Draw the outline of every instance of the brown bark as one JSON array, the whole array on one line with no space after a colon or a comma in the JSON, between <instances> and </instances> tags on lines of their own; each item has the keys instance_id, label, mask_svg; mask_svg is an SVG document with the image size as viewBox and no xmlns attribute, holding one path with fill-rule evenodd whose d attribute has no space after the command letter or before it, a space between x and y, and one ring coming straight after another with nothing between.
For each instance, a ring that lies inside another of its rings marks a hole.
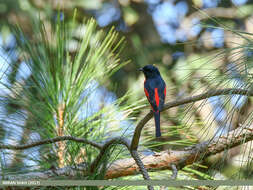
<instances>
[{"instance_id":1,"label":"brown bark","mask_svg":"<svg viewBox=\"0 0 253 190\"><path fill-rule=\"evenodd\" d=\"M58 121L57 131L57 135L61 137L62 136L64 136L64 114L65 106L66 105L63 104L59 105L58 109L58 113L57 117ZM58 161L58 165L60 168L64 166L64 152L66 144L65 141L59 141L58 144L58 150L57 154L59 159Z\"/></svg>"},{"instance_id":2,"label":"brown bark","mask_svg":"<svg viewBox=\"0 0 253 190\"><path fill-rule=\"evenodd\" d=\"M203 159L211 155L214 155L223 151L227 149L230 149L248 141L253 140L253 126L249 126L245 127L241 127L234 130L230 132L225 136L218 137L212 140L202 143L198 144L187 150L178 150L164 151L147 156L141 156L141 159L144 165L147 170L158 170L171 169L171 164L174 164L181 168L187 165L189 165L201 158ZM126 158L128 159L124 159L116 161L109 167L105 177L106 179L110 179L124 176L133 175L140 172L139 171L138 167L135 163L134 159L130 158Z\"/></svg>"}]
</instances>

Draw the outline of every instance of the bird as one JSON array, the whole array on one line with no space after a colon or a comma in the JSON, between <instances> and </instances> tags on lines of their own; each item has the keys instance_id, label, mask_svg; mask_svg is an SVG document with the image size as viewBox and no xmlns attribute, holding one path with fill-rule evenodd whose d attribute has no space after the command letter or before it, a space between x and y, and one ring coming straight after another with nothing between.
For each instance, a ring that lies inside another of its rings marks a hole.
<instances>
[{"instance_id":1,"label":"bird","mask_svg":"<svg viewBox=\"0 0 253 190\"><path fill-rule=\"evenodd\" d=\"M166 94L166 85L157 67L156 67L152 65L147 65L142 68L138 70L143 72L145 77L144 84L144 91L147 98L151 106L154 116L156 133L156 137L161 137L160 122L160 112L163 108L165 100Z\"/></svg>"}]
</instances>

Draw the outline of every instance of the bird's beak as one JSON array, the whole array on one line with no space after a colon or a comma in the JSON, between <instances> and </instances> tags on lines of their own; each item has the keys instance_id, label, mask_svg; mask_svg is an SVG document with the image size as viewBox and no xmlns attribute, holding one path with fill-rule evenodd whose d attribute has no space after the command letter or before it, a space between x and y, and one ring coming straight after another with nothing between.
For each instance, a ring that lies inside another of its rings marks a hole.
<instances>
[{"instance_id":1,"label":"bird's beak","mask_svg":"<svg viewBox=\"0 0 253 190\"><path fill-rule=\"evenodd\" d=\"M139 68L139 71L143 71L143 68Z\"/></svg>"}]
</instances>

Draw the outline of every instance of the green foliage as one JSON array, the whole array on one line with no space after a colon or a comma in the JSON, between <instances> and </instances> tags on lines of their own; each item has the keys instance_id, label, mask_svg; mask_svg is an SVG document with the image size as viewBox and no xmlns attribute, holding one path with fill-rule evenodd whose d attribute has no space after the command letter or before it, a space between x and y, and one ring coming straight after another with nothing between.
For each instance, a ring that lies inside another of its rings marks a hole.
<instances>
[{"instance_id":1,"label":"green foliage","mask_svg":"<svg viewBox=\"0 0 253 190\"><path fill-rule=\"evenodd\" d=\"M120 134L119 126L119 122L128 118L128 116L135 112L137 104L133 105L125 104L128 94L114 102L110 105L106 105L102 102L99 110L94 112L91 108L90 98L94 98L94 93L101 85L105 85L109 77L128 62L121 62L119 58L119 52L122 46L122 39L118 40L118 34L112 28L109 33L97 30L95 21L92 18L83 24L83 35L82 40L78 46L79 51L73 55L68 50L69 45L73 39L72 35L75 30L73 23L69 24L65 23L59 17L54 28L52 25L52 30L50 34L43 23L35 24L33 37L31 38L25 35L19 27L16 27L14 31L17 39L17 46L24 63L31 73L30 77L19 80L14 80L19 67L15 64L10 63L10 68L13 67L12 72L7 72L5 77L7 78L12 74L12 79L11 83L1 83L8 89L8 93L1 97L6 102L5 106L7 110L11 110L0 117L12 116L13 114L22 116L24 123L19 126L22 132L16 130L14 133L23 139L22 143L33 141L29 135L36 133L39 135L33 140L52 138L57 136L68 135L78 137L82 137L99 142L109 138L111 135ZM18 167L17 163L11 166L7 164L1 165L5 172L10 172L10 170L17 172L17 167L24 169L23 172L30 170L29 166L25 166L23 162L25 159L29 161L34 161L35 168L41 170L59 166L59 159L60 146L64 147L63 153L64 165L71 165L82 162L91 163L99 152L94 147L73 142L65 142L61 144L57 143L50 145L45 145L38 148L33 148L23 152L18 151L14 152L15 158L21 160ZM118 151L114 148L109 150L110 155L106 156L107 162L111 162L122 154L122 150ZM12 125L14 130L17 124L9 120L5 125ZM39 155L33 154L34 151L39 151ZM119 119L119 112L123 115ZM97 171L99 175L101 171Z\"/></svg>"}]
</instances>

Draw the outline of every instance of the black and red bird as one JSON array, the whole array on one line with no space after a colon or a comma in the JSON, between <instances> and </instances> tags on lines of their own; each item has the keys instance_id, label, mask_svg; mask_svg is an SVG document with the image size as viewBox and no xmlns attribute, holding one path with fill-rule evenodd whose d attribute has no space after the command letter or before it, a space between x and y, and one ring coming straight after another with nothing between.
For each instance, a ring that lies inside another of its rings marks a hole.
<instances>
[{"instance_id":1,"label":"black and red bird","mask_svg":"<svg viewBox=\"0 0 253 190\"><path fill-rule=\"evenodd\" d=\"M145 76L144 86L144 90L147 98L151 106L154 113L155 124L156 130L156 137L160 137L161 136L160 125L160 112L162 109L165 101L166 93L166 85L160 74L159 70L154 66L152 65L147 65L140 69L139 70L143 72Z\"/></svg>"}]
</instances>

